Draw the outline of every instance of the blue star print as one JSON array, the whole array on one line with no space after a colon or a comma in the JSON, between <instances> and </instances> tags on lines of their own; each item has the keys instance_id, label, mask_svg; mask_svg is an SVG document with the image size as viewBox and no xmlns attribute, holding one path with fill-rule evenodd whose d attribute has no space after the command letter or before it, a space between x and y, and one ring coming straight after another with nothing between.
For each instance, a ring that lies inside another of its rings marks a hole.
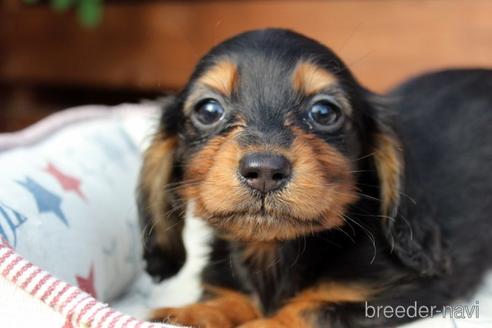
<instances>
[{"instance_id":1,"label":"blue star print","mask_svg":"<svg viewBox=\"0 0 492 328\"><path fill-rule=\"evenodd\" d=\"M0 201L0 236L11 243L14 248L17 244L17 232L20 227L28 221L27 217L15 210L6 205Z\"/></svg>"},{"instance_id":2,"label":"blue star print","mask_svg":"<svg viewBox=\"0 0 492 328\"><path fill-rule=\"evenodd\" d=\"M32 194L36 201L39 213L52 213L56 216L68 227L68 222L61 208L62 199L58 196L49 191L33 180L29 177L25 177L25 181L16 181L25 188Z\"/></svg>"}]
</instances>

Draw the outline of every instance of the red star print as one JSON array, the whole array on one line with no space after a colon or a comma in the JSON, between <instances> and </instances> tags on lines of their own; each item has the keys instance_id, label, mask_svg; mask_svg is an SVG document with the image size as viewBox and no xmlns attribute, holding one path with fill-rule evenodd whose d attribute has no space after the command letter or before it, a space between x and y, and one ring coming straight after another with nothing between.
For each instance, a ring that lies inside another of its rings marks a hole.
<instances>
[{"instance_id":1,"label":"red star print","mask_svg":"<svg viewBox=\"0 0 492 328\"><path fill-rule=\"evenodd\" d=\"M63 172L50 162L45 169L45 171L54 177L60 184L65 191L69 192L71 191L76 193L80 197L85 200L86 200L85 196L82 192L80 188L81 182L80 180Z\"/></svg>"},{"instance_id":2,"label":"red star print","mask_svg":"<svg viewBox=\"0 0 492 328\"><path fill-rule=\"evenodd\" d=\"M94 282L94 268L93 263L90 268L90 270L89 274L87 278L76 275L76 277L77 283L80 289L90 294L95 298L97 298L96 289L95 291Z\"/></svg>"}]
</instances>

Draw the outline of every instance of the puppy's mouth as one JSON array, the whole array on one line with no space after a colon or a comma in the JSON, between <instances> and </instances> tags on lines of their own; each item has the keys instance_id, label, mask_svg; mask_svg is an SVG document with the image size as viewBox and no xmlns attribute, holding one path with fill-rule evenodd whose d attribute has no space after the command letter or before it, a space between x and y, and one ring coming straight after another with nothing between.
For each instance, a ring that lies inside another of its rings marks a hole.
<instances>
[{"instance_id":1,"label":"puppy's mouth","mask_svg":"<svg viewBox=\"0 0 492 328\"><path fill-rule=\"evenodd\" d=\"M230 239L246 241L264 241L293 239L301 235L322 230L327 228L317 219L307 220L286 214L272 212L260 207L257 211L252 209L246 210L232 210L226 213L207 213L196 211L194 212L211 225L224 237Z\"/></svg>"},{"instance_id":2,"label":"puppy's mouth","mask_svg":"<svg viewBox=\"0 0 492 328\"><path fill-rule=\"evenodd\" d=\"M299 217L292 214L294 212L288 210L287 206L279 206L277 200L272 196L263 195L263 196L246 201L237 207L225 212L211 212L205 217L210 221L216 222L216 220L222 222L237 220L247 224L248 220L254 219L258 225L267 224L288 224L296 226L320 226L319 221L322 216L321 213L313 217Z\"/></svg>"},{"instance_id":3,"label":"puppy's mouth","mask_svg":"<svg viewBox=\"0 0 492 328\"><path fill-rule=\"evenodd\" d=\"M241 199L232 202L224 201L220 205L216 203L211 205L207 197L199 197L191 201L193 213L210 224L225 238L244 241L259 241L288 240L297 238L303 235L311 234L342 225L344 221L342 213L344 202L329 204L337 199L325 199L324 204L308 203L303 203L298 206L288 198L291 193L288 189L274 193L260 195L241 189ZM234 198L239 194L230 189L230 198ZM327 193L331 193L328 188Z\"/></svg>"},{"instance_id":4,"label":"puppy's mouth","mask_svg":"<svg viewBox=\"0 0 492 328\"><path fill-rule=\"evenodd\" d=\"M342 225L344 221L343 216L347 206L357 199L349 160L322 140L311 135L299 134L289 149L270 149L266 157L262 155L266 153L265 149L242 149L233 138L218 137L210 141L206 147L195 155L187 166L185 180L196 182L188 186L181 195L193 205L193 214L209 223L228 238L240 240L253 240L260 241L293 239L308 234ZM285 161L289 163L286 168Z\"/></svg>"}]
</instances>

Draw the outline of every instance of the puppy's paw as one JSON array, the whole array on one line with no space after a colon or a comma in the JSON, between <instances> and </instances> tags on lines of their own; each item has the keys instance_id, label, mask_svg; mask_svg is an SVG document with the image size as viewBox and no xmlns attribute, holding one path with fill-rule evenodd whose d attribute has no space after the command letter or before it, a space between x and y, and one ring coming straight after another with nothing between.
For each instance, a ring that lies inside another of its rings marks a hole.
<instances>
[{"instance_id":1,"label":"puppy's paw","mask_svg":"<svg viewBox=\"0 0 492 328\"><path fill-rule=\"evenodd\" d=\"M163 308L157 309L152 312L150 320L194 327L195 328L233 328L233 323L217 308L204 304L194 304L179 308Z\"/></svg>"}]
</instances>

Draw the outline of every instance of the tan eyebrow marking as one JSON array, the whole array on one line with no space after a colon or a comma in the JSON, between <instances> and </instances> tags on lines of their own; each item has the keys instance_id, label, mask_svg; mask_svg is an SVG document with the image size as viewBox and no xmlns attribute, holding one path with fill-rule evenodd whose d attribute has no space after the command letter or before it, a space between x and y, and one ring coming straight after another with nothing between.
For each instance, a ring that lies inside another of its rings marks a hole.
<instances>
[{"instance_id":1,"label":"tan eyebrow marking","mask_svg":"<svg viewBox=\"0 0 492 328\"><path fill-rule=\"evenodd\" d=\"M198 80L198 82L221 93L222 95L229 96L231 95L237 82L238 77L238 73L237 66L229 60L225 59L220 61L202 75Z\"/></svg>"},{"instance_id":2,"label":"tan eyebrow marking","mask_svg":"<svg viewBox=\"0 0 492 328\"><path fill-rule=\"evenodd\" d=\"M292 77L292 85L294 90L302 92L308 95L316 93L328 87L337 83L337 80L335 76L323 68L313 63L308 61L303 60L298 62L293 72Z\"/></svg>"}]
</instances>

